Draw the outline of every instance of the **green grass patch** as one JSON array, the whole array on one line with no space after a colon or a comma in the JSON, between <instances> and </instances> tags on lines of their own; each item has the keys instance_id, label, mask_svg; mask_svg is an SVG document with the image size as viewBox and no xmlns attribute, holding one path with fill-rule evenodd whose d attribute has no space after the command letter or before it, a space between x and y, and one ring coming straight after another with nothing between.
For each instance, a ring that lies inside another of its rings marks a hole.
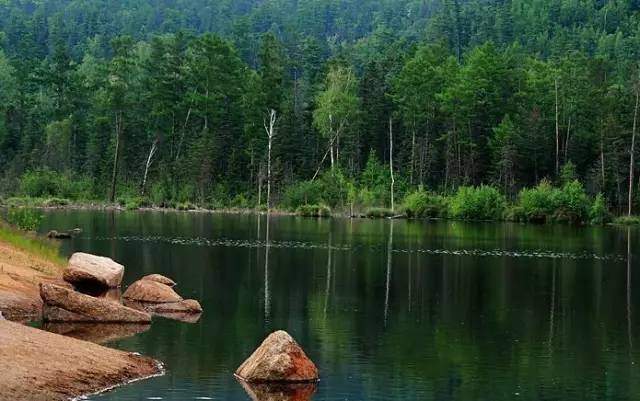
<instances>
[{"instance_id":1,"label":"green grass patch","mask_svg":"<svg viewBox=\"0 0 640 401\"><path fill-rule=\"evenodd\" d=\"M66 259L60 255L58 246L51 241L40 238L33 234L24 232L9 226L9 225L0 221L0 242L5 243L35 256L37 256L61 266L66 265Z\"/></svg>"}]
</instances>

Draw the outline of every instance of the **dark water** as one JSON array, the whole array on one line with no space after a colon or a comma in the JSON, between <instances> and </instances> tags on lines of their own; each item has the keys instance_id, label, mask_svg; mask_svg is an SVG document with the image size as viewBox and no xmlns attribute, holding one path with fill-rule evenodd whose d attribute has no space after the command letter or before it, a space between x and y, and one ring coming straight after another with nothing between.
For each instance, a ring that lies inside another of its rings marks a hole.
<instances>
[{"instance_id":1,"label":"dark water","mask_svg":"<svg viewBox=\"0 0 640 401\"><path fill-rule=\"evenodd\" d=\"M206 312L196 325L157 318L149 331L110 343L116 347L151 356L165 362L168 374L91 398L96 400L193 399L246 400L250 399L233 377L233 372L271 330L286 329L295 337L319 367L322 379L313 400L640 400L640 286L639 259L640 231L617 228L584 228L498 224L433 223L412 221L318 220L288 217L271 217L266 241L267 217L174 213L94 212L64 211L48 213L42 230L82 227L83 235L62 245L65 254L80 250L109 256L126 265L126 284L147 273L163 273L177 280L180 294L200 300Z\"/></svg>"}]
</instances>

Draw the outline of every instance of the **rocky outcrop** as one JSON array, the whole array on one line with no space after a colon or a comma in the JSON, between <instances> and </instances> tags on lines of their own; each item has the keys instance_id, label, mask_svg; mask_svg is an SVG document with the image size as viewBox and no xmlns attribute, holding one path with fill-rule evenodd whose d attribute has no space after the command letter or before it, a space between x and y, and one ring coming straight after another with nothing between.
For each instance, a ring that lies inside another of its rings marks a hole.
<instances>
[{"instance_id":1,"label":"rocky outcrop","mask_svg":"<svg viewBox=\"0 0 640 401\"><path fill-rule=\"evenodd\" d=\"M96 287L115 288L120 286L124 272L124 266L121 265L106 257L102 257L84 253L74 253L70 259L68 265L63 274L63 279L75 286Z\"/></svg>"},{"instance_id":2,"label":"rocky outcrop","mask_svg":"<svg viewBox=\"0 0 640 401\"><path fill-rule=\"evenodd\" d=\"M147 313L133 309L112 301L83 294L65 288L50 284L40 284L40 294L44 304L43 311L43 320L50 322L91 322L114 323L151 323L151 316Z\"/></svg>"},{"instance_id":3,"label":"rocky outcrop","mask_svg":"<svg viewBox=\"0 0 640 401\"><path fill-rule=\"evenodd\" d=\"M168 303L156 303L133 301L128 299L124 299L124 304L129 307L155 314L187 313L201 313L203 310L199 302L191 299Z\"/></svg>"},{"instance_id":4,"label":"rocky outcrop","mask_svg":"<svg viewBox=\"0 0 640 401\"><path fill-rule=\"evenodd\" d=\"M123 298L134 301L150 303L176 303L184 300L183 298L176 293L172 288L167 285L155 281L147 280L138 280L129 286L123 295Z\"/></svg>"},{"instance_id":5,"label":"rocky outcrop","mask_svg":"<svg viewBox=\"0 0 640 401\"><path fill-rule=\"evenodd\" d=\"M306 355L302 349L290 335L284 331L278 331L269 335L250 357L239 367L235 373L238 378L251 383L263 383L276 382L280 383L313 382L318 381L318 371L315 365Z\"/></svg>"},{"instance_id":6,"label":"rocky outcrop","mask_svg":"<svg viewBox=\"0 0 640 401\"><path fill-rule=\"evenodd\" d=\"M152 281L167 285L167 286L172 287L176 286L176 283L171 279L165 276L158 274L152 274L150 275L145 276L140 280L145 280Z\"/></svg>"},{"instance_id":7,"label":"rocky outcrop","mask_svg":"<svg viewBox=\"0 0 640 401\"><path fill-rule=\"evenodd\" d=\"M63 401L79 397L91 393L102 391L137 380L164 373L162 367L158 361L132 353L124 352L27 326L6 321L0 321L0 400L23 401Z\"/></svg>"}]
</instances>

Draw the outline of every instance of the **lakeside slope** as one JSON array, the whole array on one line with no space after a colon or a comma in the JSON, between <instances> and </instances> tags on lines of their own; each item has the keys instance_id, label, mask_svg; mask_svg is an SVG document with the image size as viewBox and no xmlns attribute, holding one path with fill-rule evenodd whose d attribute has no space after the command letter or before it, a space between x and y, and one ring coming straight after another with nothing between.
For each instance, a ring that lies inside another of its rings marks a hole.
<instances>
[{"instance_id":1,"label":"lakeside slope","mask_svg":"<svg viewBox=\"0 0 640 401\"><path fill-rule=\"evenodd\" d=\"M107 348L102 346L52 333L7 321L0 321L0 366L4 366L0 373L0 401L12 401L64 400L109 389L115 386L162 373L162 367L154 359Z\"/></svg>"},{"instance_id":2,"label":"lakeside slope","mask_svg":"<svg viewBox=\"0 0 640 401\"><path fill-rule=\"evenodd\" d=\"M50 401L65 400L106 390L129 382L162 374L161 364L153 359L45 331L0 318L0 401ZM41 319L42 307L39 291L39 284L45 282L64 284L61 278L63 269L61 263L0 240L0 310L4 318L21 322L35 321Z\"/></svg>"}]
</instances>

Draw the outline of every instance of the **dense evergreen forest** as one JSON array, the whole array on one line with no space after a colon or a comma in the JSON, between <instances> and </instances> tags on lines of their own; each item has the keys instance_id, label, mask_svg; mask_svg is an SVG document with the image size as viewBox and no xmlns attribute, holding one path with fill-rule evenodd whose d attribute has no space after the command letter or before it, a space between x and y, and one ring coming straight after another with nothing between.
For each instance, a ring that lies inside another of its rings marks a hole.
<instances>
[{"instance_id":1,"label":"dense evergreen forest","mask_svg":"<svg viewBox=\"0 0 640 401\"><path fill-rule=\"evenodd\" d=\"M640 0L37 0L1 0L0 11L0 195L122 201L166 206L189 203L207 207L253 207L266 202L268 192L273 205L293 209L312 203L342 210L394 206L390 186L394 187L396 203L423 202L418 215L440 215L443 202L458 216L494 218L463 209L473 204L537 204L527 217L532 220L544 214L538 198L546 193L568 209L586 199L580 216L605 205L616 214L628 213L640 204L639 173L635 163L640 83Z\"/></svg>"}]
</instances>

